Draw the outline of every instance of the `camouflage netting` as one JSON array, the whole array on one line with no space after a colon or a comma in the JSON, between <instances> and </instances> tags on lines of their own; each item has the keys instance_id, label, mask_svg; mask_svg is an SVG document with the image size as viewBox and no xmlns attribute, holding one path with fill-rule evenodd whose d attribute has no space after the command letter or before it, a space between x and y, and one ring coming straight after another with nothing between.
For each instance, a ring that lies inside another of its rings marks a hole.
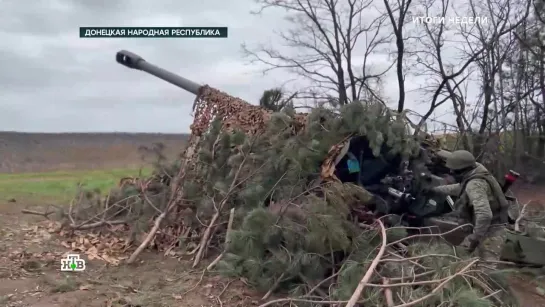
<instances>
[{"instance_id":1,"label":"camouflage netting","mask_svg":"<svg viewBox=\"0 0 545 307\"><path fill-rule=\"evenodd\" d=\"M106 199L83 198L69 220L96 224L106 220L124 224L129 233L126 246L138 246L152 230L153 223L165 216L147 248L156 248L168 254L186 258L193 257L195 266L205 256L221 254L210 267L227 276L243 278L249 284L263 291L283 293L292 297L278 304L290 302L299 306L325 305L324 301L348 301L365 274L365 286L355 298L367 306L487 306L500 305L501 285L486 275L474 259L462 256L437 236L410 244L406 227L385 228L366 208L373 196L360 186L338 182L333 174L335 158L343 144L351 136L367 136L374 154L378 155L384 142L392 148L387 154L400 154L406 158L413 156L418 148L415 140L409 136L404 116L380 105L368 105L358 102L347 105L336 112L320 108L313 109L309 114L297 114L291 108L277 113L269 112L206 86L201 89L194 106L195 115L190 142L181 159L171 165L159 164L153 176L145 180L126 181L122 188L114 189Z\"/></svg>"}]
</instances>

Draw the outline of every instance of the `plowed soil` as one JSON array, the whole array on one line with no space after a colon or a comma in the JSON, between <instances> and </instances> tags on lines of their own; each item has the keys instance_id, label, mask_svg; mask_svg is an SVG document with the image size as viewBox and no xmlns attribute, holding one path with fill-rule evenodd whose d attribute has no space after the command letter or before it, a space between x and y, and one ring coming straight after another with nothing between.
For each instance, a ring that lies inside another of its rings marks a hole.
<instances>
[{"instance_id":1,"label":"plowed soil","mask_svg":"<svg viewBox=\"0 0 545 307\"><path fill-rule=\"evenodd\" d=\"M64 170L82 170L112 168L122 168L138 166L142 164L142 147L151 147L156 143L162 143L166 147L165 154L171 158L180 153L187 140L188 135L180 134L142 134L120 133L73 133L55 134L0 132L0 173L38 172Z\"/></svg>"}]
</instances>

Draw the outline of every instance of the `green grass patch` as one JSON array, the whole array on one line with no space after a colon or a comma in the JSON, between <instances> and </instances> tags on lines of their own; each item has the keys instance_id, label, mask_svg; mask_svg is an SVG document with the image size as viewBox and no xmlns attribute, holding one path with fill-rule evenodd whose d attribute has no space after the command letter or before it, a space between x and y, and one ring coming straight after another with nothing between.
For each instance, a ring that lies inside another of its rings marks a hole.
<instances>
[{"instance_id":1,"label":"green grass patch","mask_svg":"<svg viewBox=\"0 0 545 307\"><path fill-rule=\"evenodd\" d=\"M97 189L102 192L106 192L110 189L118 184L120 177L139 176L140 169L111 169L109 170L91 170L85 171L79 170L36 173L0 174L0 200L6 201L11 199L20 200L37 200L61 202L66 202L73 198L76 194L78 184L82 184L86 189ZM146 176L151 173L151 169L142 169L142 176Z\"/></svg>"}]
</instances>

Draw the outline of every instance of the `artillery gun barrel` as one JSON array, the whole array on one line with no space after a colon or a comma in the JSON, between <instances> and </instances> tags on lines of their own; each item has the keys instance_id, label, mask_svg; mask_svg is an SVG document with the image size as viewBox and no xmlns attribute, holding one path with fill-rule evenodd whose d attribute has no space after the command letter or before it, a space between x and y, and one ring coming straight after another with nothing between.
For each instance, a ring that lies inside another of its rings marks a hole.
<instances>
[{"instance_id":1,"label":"artillery gun barrel","mask_svg":"<svg viewBox=\"0 0 545 307\"><path fill-rule=\"evenodd\" d=\"M146 72L172 84L185 90L197 96L199 88L202 86L201 85L154 65L149 63L142 58L138 55L131 52L124 50L122 50L116 53L116 61L121 64L129 68L134 69L140 70Z\"/></svg>"}]
</instances>

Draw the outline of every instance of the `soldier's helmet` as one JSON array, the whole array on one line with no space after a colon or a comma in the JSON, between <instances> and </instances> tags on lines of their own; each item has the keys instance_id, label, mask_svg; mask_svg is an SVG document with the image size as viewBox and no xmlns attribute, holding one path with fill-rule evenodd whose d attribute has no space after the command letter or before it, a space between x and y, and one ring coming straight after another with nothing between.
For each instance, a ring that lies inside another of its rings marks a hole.
<instances>
[{"instance_id":1,"label":"soldier's helmet","mask_svg":"<svg viewBox=\"0 0 545 307\"><path fill-rule=\"evenodd\" d=\"M447 158L446 163L446 167L453 170L460 170L476 166L476 160L472 153L465 150L458 150L451 153Z\"/></svg>"},{"instance_id":2,"label":"soldier's helmet","mask_svg":"<svg viewBox=\"0 0 545 307\"><path fill-rule=\"evenodd\" d=\"M436 155L441 158L441 159L446 160L452 155L452 152L445 150L440 150L436 152Z\"/></svg>"}]
</instances>

